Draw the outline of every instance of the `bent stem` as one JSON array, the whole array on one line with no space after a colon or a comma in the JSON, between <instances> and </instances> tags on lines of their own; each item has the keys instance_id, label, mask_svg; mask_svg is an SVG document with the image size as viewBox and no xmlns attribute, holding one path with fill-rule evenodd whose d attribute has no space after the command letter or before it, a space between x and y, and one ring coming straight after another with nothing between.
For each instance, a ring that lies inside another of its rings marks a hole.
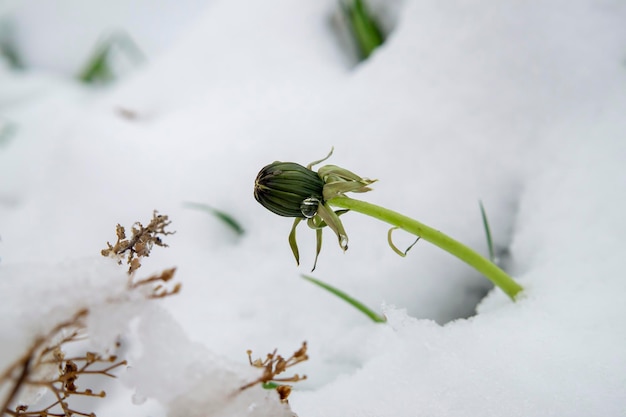
<instances>
[{"instance_id":1,"label":"bent stem","mask_svg":"<svg viewBox=\"0 0 626 417\"><path fill-rule=\"evenodd\" d=\"M332 206L352 210L383 221L424 239L455 256L480 272L510 297L514 301L523 288L499 267L482 256L472 249L441 232L408 217L393 211L373 204L343 196L337 196L326 202Z\"/></svg>"}]
</instances>

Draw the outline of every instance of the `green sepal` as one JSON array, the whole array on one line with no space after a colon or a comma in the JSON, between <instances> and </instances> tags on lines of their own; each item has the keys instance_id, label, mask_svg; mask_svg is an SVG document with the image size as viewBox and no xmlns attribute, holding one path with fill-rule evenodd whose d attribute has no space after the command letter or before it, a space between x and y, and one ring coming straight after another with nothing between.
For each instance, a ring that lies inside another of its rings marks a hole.
<instances>
[{"instance_id":1,"label":"green sepal","mask_svg":"<svg viewBox=\"0 0 626 417\"><path fill-rule=\"evenodd\" d=\"M299 267L299 252L296 239L296 228L299 223L304 219L300 218L295 218L288 238L289 244L296 261L296 262Z\"/></svg>"},{"instance_id":2,"label":"green sepal","mask_svg":"<svg viewBox=\"0 0 626 417\"><path fill-rule=\"evenodd\" d=\"M388 243L392 250L397 254L402 257L406 257L406 256L408 252L420 239L419 235L416 240L403 252L392 242L392 234L393 230L400 228L398 227L393 227L389 229L388 234Z\"/></svg>"},{"instance_id":3,"label":"green sepal","mask_svg":"<svg viewBox=\"0 0 626 417\"><path fill-rule=\"evenodd\" d=\"M355 192L359 193L364 192L371 191L372 189L366 186L361 183L355 182L332 182L326 184L323 189L323 196L324 200L329 200L336 196L341 195L347 192Z\"/></svg>"},{"instance_id":4,"label":"green sepal","mask_svg":"<svg viewBox=\"0 0 626 417\"><path fill-rule=\"evenodd\" d=\"M318 215L326 224L329 227L334 231L338 239L339 245L344 252L348 249L348 237L346 232L343 226L341 221L338 216L330 207L327 203L319 204Z\"/></svg>"},{"instance_id":5,"label":"green sepal","mask_svg":"<svg viewBox=\"0 0 626 417\"><path fill-rule=\"evenodd\" d=\"M355 181L361 181L364 179L359 176L348 170L335 165L325 165L318 170L318 174L325 183L329 180Z\"/></svg>"},{"instance_id":6,"label":"green sepal","mask_svg":"<svg viewBox=\"0 0 626 417\"><path fill-rule=\"evenodd\" d=\"M323 197L325 201L329 200L346 192L356 192L358 193L370 191L372 190L368 186L376 181L361 177L346 169L333 165L325 165L318 170L318 173L324 183L323 192Z\"/></svg>"},{"instance_id":7,"label":"green sepal","mask_svg":"<svg viewBox=\"0 0 626 417\"><path fill-rule=\"evenodd\" d=\"M325 161L326 160L333 154L334 148L335 147L331 147L331 149L327 156L319 160L314 161L310 163L307 165L307 169L311 170L313 166Z\"/></svg>"},{"instance_id":8,"label":"green sepal","mask_svg":"<svg viewBox=\"0 0 626 417\"><path fill-rule=\"evenodd\" d=\"M322 228L316 229L316 253L313 267L311 271L312 272L315 270L319 255L321 251L322 243L322 229L320 229Z\"/></svg>"}]
</instances>

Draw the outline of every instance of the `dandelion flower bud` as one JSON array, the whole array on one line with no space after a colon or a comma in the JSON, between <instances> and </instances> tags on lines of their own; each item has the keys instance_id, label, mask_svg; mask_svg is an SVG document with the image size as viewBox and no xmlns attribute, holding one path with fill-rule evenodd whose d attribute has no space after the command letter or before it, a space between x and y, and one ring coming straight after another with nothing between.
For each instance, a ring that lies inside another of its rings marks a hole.
<instances>
[{"instance_id":1,"label":"dandelion flower bud","mask_svg":"<svg viewBox=\"0 0 626 417\"><path fill-rule=\"evenodd\" d=\"M255 199L266 208L276 214L287 217L304 218L312 218L317 212L318 205L323 202L323 194L324 182L316 172L297 163L277 161L262 168L255 181L254 192Z\"/></svg>"}]
</instances>

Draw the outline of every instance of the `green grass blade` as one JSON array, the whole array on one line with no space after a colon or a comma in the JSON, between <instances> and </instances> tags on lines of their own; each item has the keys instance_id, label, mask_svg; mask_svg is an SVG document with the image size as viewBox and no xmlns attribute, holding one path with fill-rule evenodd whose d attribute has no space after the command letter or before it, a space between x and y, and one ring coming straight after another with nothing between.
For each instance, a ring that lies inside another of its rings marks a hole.
<instances>
[{"instance_id":1,"label":"green grass blade","mask_svg":"<svg viewBox=\"0 0 626 417\"><path fill-rule=\"evenodd\" d=\"M369 57L373 51L383 43L383 40L381 32L371 15L361 0L354 0L353 17L353 23L363 54L365 58Z\"/></svg>"},{"instance_id":2,"label":"green grass blade","mask_svg":"<svg viewBox=\"0 0 626 417\"><path fill-rule=\"evenodd\" d=\"M3 39L0 42L0 55L4 58L11 68L16 69L24 69L24 65L13 43L7 40Z\"/></svg>"},{"instance_id":3,"label":"green grass blade","mask_svg":"<svg viewBox=\"0 0 626 417\"><path fill-rule=\"evenodd\" d=\"M0 115L0 148L8 144L9 142L17 132L17 128L16 124L8 120L3 118Z\"/></svg>"},{"instance_id":4,"label":"green grass blade","mask_svg":"<svg viewBox=\"0 0 626 417\"><path fill-rule=\"evenodd\" d=\"M382 323L386 322L386 318L383 316L375 312L357 300L353 298L344 292L324 282L312 277L306 275L302 275L303 278L316 285L324 289L338 297L346 302L367 316L373 321L377 323Z\"/></svg>"},{"instance_id":5,"label":"green grass blade","mask_svg":"<svg viewBox=\"0 0 626 417\"><path fill-rule=\"evenodd\" d=\"M123 56L136 66L145 61L145 57L129 35L122 31L119 31L112 34L97 44L93 53L77 77L80 81L90 84L105 84L113 81L116 77L113 62L113 48L117 51L123 52Z\"/></svg>"},{"instance_id":6,"label":"green grass blade","mask_svg":"<svg viewBox=\"0 0 626 417\"><path fill-rule=\"evenodd\" d=\"M110 42L98 46L94 53L78 76L79 81L90 84L97 83L105 83L111 81L114 77L111 69L108 63L108 58L111 45Z\"/></svg>"},{"instance_id":7,"label":"green grass blade","mask_svg":"<svg viewBox=\"0 0 626 417\"><path fill-rule=\"evenodd\" d=\"M16 36L16 25L12 20L6 19L0 19L0 59L3 59L7 63L9 68L19 70L26 68L17 48Z\"/></svg>"},{"instance_id":8,"label":"green grass blade","mask_svg":"<svg viewBox=\"0 0 626 417\"><path fill-rule=\"evenodd\" d=\"M375 49L384 43L384 37L379 25L371 14L362 0L354 0L349 4L342 3L342 9L349 24L350 30L359 50L362 61L367 59Z\"/></svg>"},{"instance_id":9,"label":"green grass blade","mask_svg":"<svg viewBox=\"0 0 626 417\"><path fill-rule=\"evenodd\" d=\"M191 202L184 203L184 207L195 209L209 213L213 215L220 220L238 235L240 236L244 234L245 231L238 221L237 221L230 215L222 211L205 204Z\"/></svg>"},{"instance_id":10,"label":"green grass blade","mask_svg":"<svg viewBox=\"0 0 626 417\"><path fill-rule=\"evenodd\" d=\"M492 238L490 228L485 210L481 200L479 203L483 224L486 236L489 254L489 258L494 264L496 259L494 251Z\"/></svg>"}]
</instances>

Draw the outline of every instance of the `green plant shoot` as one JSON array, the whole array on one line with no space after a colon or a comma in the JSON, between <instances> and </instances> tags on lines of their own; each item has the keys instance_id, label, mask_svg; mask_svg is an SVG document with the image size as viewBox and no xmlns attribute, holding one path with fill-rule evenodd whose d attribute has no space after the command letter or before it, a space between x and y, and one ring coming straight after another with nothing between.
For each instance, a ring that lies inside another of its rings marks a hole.
<instances>
[{"instance_id":1,"label":"green plant shoot","mask_svg":"<svg viewBox=\"0 0 626 417\"><path fill-rule=\"evenodd\" d=\"M494 263L496 263L496 259L493 244L490 228L485 210L482 201L479 200L479 204L484 228L487 242L488 249L490 260Z\"/></svg>"},{"instance_id":2,"label":"green plant shoot","mask_svg":"<svg viewBox=\"0 0 626 417\"><path fill-rule=\"evenodd\" d=\"M377 48L384 43L384 37L379 25L362 0L353 0L350 2L341 2L341 6L345 17L348 22L348 26L357 46L361 60L367 59L373 52Z\"/></svg>"},{"instance_id":3,"label":"green plant shoot","mask_svg":"<svg viewBox=\"0 0 626 417\"><path fill-rule=\"evenodd\" d=\"M348 210L361 213L390 224L393 228L400 228L448 252L477 270L490 280L514 301L523 289L517 282L495 264L467 246L440 231L411 218L386 208L345 196L349 192L361 193L371 191L370 185L376 181L361 177L343 168L333 165L322 166L317 172L317 176L313 176L312 166L322 162L331 156L332 150L326 158L313 162L305 167L295 163L275 162L264 167L259 173L255 181L254 192L256 200L269 210L282 216L295 218L289 238L289 242L295 257L298 261L297 244L295 238L295 229L303 219L307 219L308 226L316 231L317 247L316 261L321 247L322 235L319 230L327 226L334 232L337 237L340 248L345 251L348 247L348 236L339 216ZM389 235L390 246L402 254L393 244Z\"/></svg>"},{"instance_id":4,"label":"green plant shoot","mask_svg":"<svg viewBox=\"0 0 626 417\"><path fill-rule=\"evenodd\" d=\"M183 204L189 208L200 210L210 214L214 216L221 221L234 232L239 236L243 235L245 231L239 222L230 215L222 211L205 204L191 202L187 202Z\"/></svg>"},{"instance_id":5,"label":"green plant shoot","mask_svg":"<svg viewBox=\"0 0 626 417\"><path fill-rule=\"evenodd\" d=\"M382 323L386 322L386 318L372 310L362 303L344 292L322 281L312 277L306 275L302 275L302 278L322 288L338 297L358 310L368 317L373 321L377 323Z\"/></svg>"},{"instance_id":6,"label":"green plant shoot","mask_svg":"<svg viewBox=\"0 0 626 417\"><path fill-rule=\"evenodd\" d=\"M121 51L128 60L134 65L138 65L144 62L145 58L142 52L137 46L129 35L124 32L119 31L112 34L105 38L97 44L93 53L76 78L87 84L104 84L112 82L116 78L114 56L114 52Z\"/></svg>"}]
</instances>

